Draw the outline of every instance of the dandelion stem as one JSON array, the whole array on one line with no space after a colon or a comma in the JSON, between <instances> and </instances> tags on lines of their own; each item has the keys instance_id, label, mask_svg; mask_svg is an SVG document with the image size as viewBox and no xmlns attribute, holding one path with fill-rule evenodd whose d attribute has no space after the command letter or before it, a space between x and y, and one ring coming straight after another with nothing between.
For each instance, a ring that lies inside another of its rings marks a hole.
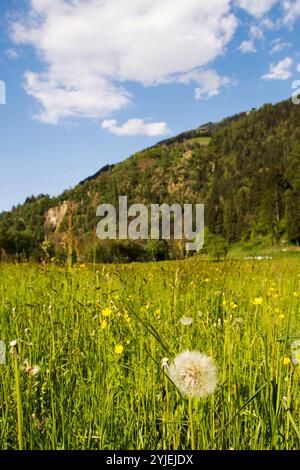
<instances>
[{"instance_id":1,"label":"dandelion stem","mask_svg":"<svg viewBox=\"0 0 300 470\"><path fill-rule=\"evenodd\" d=\"M193 399L191 398L189 398L188 408L190 425L191 441L191 446L192 450L196 450L195 430L194 428L193 409Z\"/></svg>"},{"instance_id":2,"label":"dandelion stem","mask_svg":"<svg viewBox=\"0 0 300 470\"><path fill-rule=\"evenodd\" d=\"M16 389L17 409L17 414L18 434L18 438L19 450L23 450L24 449L23 442L23 420L22 405L20 387L19 367L17 354L15 351L13 355L14 357L14 365L15 385Z\"/></svg>"}]
</instances>

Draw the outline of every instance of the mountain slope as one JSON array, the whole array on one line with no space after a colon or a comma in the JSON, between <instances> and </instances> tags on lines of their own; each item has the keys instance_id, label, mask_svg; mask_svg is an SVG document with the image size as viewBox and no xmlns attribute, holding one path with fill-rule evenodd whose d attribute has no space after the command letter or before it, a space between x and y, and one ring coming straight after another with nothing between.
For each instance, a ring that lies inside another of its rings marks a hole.
<instances>
[{"instance_id":1,"label":"mountain slope","mask_svg":"<svg viewBox=\"0 0 300 470\"><path fill-rule=\"evenodd\" d=\"M26 256L34 255L38 257L47 250L53 255L62 256L68 238L72 232L73 243L79 259L91 258L91 253L96 253L99 260L106 259L108 247L113 250L108 242L105 247L95 238L96 208L99 204L108 202L117 205L119 195L127 195L129 204L136 202L148 204L155 203L204 203L206 207L206 224L211 232L222 235L232 244L246 239L255 242L260 238L274 243L284 239L292 243L300 243L300 106L294 106L290 100L273 105L267 104L260 109L230 117L217 124L209 123L199 128L161 142L150 148L136 154L120 164L105 167L94 175L56 198L41 195L37 198L30 198L22 205L9 212L0 215L0 251L9 255L24 252ZM143 257L143 246L118 243L118 250L125 251L129 259ZM42 244L46 237L49 245Z\"/></svg>"}]
</instances>

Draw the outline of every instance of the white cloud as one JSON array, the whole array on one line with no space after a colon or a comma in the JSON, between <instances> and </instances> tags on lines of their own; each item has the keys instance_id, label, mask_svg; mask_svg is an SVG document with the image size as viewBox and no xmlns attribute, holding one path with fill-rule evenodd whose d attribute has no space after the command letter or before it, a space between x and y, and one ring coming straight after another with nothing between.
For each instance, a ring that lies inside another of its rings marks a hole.
<instances>
[{"instance_id":1,"label":"white cloud","mask_svg":"<svg viewBox=\"0 0 300 470\"><path fill-rule=\"evenodd\" d=\"M243 54L248 53L256 53L257 51L255 47L254 42L251 40L246 40L242 42L238 48Z\"/></svg>"},{"instance_id":2,"label":"white cloud","mask_svg":"<svg viewBox=\"0 0 300 470\"><path fill-rule=\"evenodd\" d=\"M264 34L262 28L258 26L254 25L250 27L250 36L253 38L258 39L262 39L264 38Z\"/></svg>"},{"instance_id":3,"label":"white cloud","mask_svg":"<svg viewBox=\"0 0 300 470\"><path fill-rule=\"evenodd\" d=\"M111 133L115 135L122 136L136 136L140 135L152 137L153 136L164 136L170 132L165 122L153 122L147 123L142 119L136 119L134 118L129 120L120 127L115 119L107 119L103 121L101 125L102 129L107 130Z\"/></svg>"},{"instance_id":4,"label":"white cloud","mask_svg":"<svg viewBox=\"0 0 300 470\"><path fill-rule=\"evenodd\" d=\"M278 0L236 0L236 2L240 8L244 9L246 11L250 14L258 18L260 18L272 8Z\"/></svg>"},{"instance_id":5,"label":"white cloud","mask_svg":"<svg viewBox=\"0 0 300 470\"><path fill-rule=\"evenodd\" d=\"M7 58L12 59L10 60L15 60L19 58L19 54L17 50L13 48L7 48L9 49L5 49L4 52Z\"/></svg>"},{"instance_id":6,"label":"white cloud","mask_svg":"<svg viewBox=\"0 0 300 470\"><path fill-rule=\"evenodd\" d=\"M197 0L187 0L177 3L174 9L174 0L79 0L68 2L61 0L31 0L31 8L27 20L13 24L12 35L15 43L33 46L44 63L43 72L30 70L26 74L26 91L36 98L40 106L39 112L35 117L45 122L57 123L64 118L76 116L92 118L105 117L111 112L126 106L133 98L126 90L126 81L132 81L147 86L171 82L179 82L182 74L204 67L224 52L237 27L237 19L230 11L230 0L211 0L204 2Z\"/></svg>"},{"instance_id":7,"label":"white cloud","mask_svg":"<svg viewBox=\"0 0 300 470\"><path fill-rule=\"evenodd\" d=\"M300 17L300 0L284 0L283 3L285 15L284 13L284 20L285 24L293 24L297 19L299 15Z\"/></svg>"},{"instance_id":8,"label":"white cloud","mask_svg":"<svg viewBox=\"0 0 300 470\"><path fill-rule=\"evenodd\" d=\"M279 18L275 21L271 20L270 18L266 17L267 18L263 18L261 22L261 26L264 27L269 30L273 30L280 29L282 25L282 21L281 18Z\"/></svg>"},{"instance_id":9,"label":"white cloud","mask_svg":"<svg viewBox=\"0 0 300 470\"><path fill-rule=\"evenodd\" d=\"M40 104L41 108L34 118L46 123L57 124L62 118L77 117L96 118L122 108L128 105L131 95L121 88L118 88L107 81L93 77L78 78L78 84L75 76L64 82L57 80L47 73L41 73L39 74L27 71L25 75L25 79L26 83L25 88L28 94L34 97Z\"/></svg>"},{"instance_id":10,"label":"white cloud","mask_svg":"<svg viewBox=\"0 0 300 470\"><path fill-rule=\"evenodd\" d=\"M287 57L281 61L277 64L271 64L270 69L268 74L262 76L263 81L264 80L286 80L290 78L292 74L290 70L293 64L293 62L292 58L288 57Z\"/></svg>"},{"instance_id":11,"label":"white cloud","mask_svg":"<svg viewBox=\"0 0 300 470\"><path fill-rule=\"evenodd\" d=\"M284 49L287 48L292 47L292 44L288 42L285 42L278 38L278 39L273 40L271 43L272 47L270 53L272 54L280 52Z\"/></svg>"},{"instance_id":12,"label":"white cloud","mask_svg":"<svg viewBox=\"0 0 300 470\"><path fill-rule=\"evenodd\" d=\"M236 83L230 77L218 75L216 71L210 69L205 71L197 70L184 74L179 77L179 82L187 84L192 82L198 85L195 91L195 99L199 100L202 99L206 99L220 94L222 87L227 86L233 85Z\"/></svg>"},{"instance_id":13,"label":"white cloud","mask_svg":"<svg viewBox=\"0 0 300 470\"><path fill-rule=\"evenodd\" d=\"M298 64L297 67L297 72L299 72L300 74L300 64Z\"/></svg>"}]
</instances>

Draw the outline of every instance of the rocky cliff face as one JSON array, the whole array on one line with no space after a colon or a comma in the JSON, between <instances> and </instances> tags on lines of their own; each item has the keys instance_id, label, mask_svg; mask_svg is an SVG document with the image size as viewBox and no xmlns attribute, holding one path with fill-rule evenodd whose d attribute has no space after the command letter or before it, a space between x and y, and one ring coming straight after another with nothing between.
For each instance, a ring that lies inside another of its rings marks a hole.
<instances>
[{"instance_id":1,"label":"rocky cliff face","mask_svg":"<svg viewBox=\"0 0 300 470\"><path fill-rule=\"evenodd\" d=\"M52 231L57 232L68 210L69 205L67 201L63 201L59 206L51 208L46 212L45 217L45 225L48 229L52 229Z\"/></svg>"}]
</instances>

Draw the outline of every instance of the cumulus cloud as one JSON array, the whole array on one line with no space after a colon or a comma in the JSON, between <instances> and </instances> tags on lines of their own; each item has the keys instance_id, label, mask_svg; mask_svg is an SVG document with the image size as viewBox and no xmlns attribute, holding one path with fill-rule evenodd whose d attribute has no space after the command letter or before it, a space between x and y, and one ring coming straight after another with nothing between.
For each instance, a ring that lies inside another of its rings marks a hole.
<instances>
[{"instance_id":1,"label":"cumulus cloud","mask_svg":"<svg viewBox=\"0 0 300 470\"><path fill-rule=\"evenodd\" d=\"M246 40L242 42L238 48L243 54L248 53L256 53L257 51L255 47L254 42L251 40Z\"/></svg>"},{"instance_id":2,"label":"cumulus cloud","mask_svg":"<svg viewBox=\"0 0 300 470\"><path fill-rule=\"evenodd\" d=\"M300 0L284 0L283 4L285 13L284 16L284 22L287 24L293 24L297 19L300 15Z\"/></svg>"},{"instance_id":3,"label":"cumulus cloud","mask_svg":"<svg viewBox=\"0 0 300 470\"><path fill-rule=\"evenodd\" d=\"M268 74L262 76L263 81L264 80L286 80L290 78L292 74L290 70L293 64L293 62L292 58L288 57L287 57L281 61L277 64L272 64L270 65L270 69Z\"/></svg>"},{"instance_id":4,"label":"cumulus cloud","mask_svg":"<svg viewBox=\"0 0 300 470\"><path fill-rule=\"evenodd\" d=\"M256 25L252 25L250 28L250 35L252 38L259 39L263 39L264 37L264 33L261 27Z\"/></svg>"},{"instance_id":5,"label":"cumulus cloud","mask_svg":"<svg viewBox=\"0 0 300 470\"><path fill-rule=\"evenodd\" d=\"M292 47L292 44L289 42L285 42L278 38L278 39L273 40L271 43L272 47L270 53L272 54L280 52L284 49L287 48Z\"/></svg>"},{"instance_id":6,"label":"cumulus cloud","mask_svg":"<svg viewBox=\"0 0 300 470\"><path fill-rule=\"evenodd\" d=\"M298 64L297 67L297 72L299 72L300 74L300 64Z\"/></svg>"},{"instance_id":7,"label":"cumulus cloud","mask_svg":"<svg viewBox=\"0 0 300 470\"><path fill-rule=\"evenodd\" d=\"M102 129L107 130L111 133L115 135L122 136L147 136L151 137L156 136L163 136L171 132L170 131L165 122L154 122L146 123L143 119L139 119L133 118L124 123L120 127L115 119L107 119L103 121L101 125Z\"/></svg>"},{"instance_id":8,"label":"cumulus cloud","mask_svg":"<svg viewBox=\"0 0 300 470\"><path fill-rule=\"evenodd\" d=\"M27 92L38 100L40 108L35 117L45 122L56 123L67 117L106 117L111 112L127 106L133 98L127 90L127 82L135 82L145 86L153 86L163 83L180 82L183 74L204 68L213 60L224 52L237 27L237 18L231 13L230 0L210 0L204 3L197 0L188 0L174 4L174 0L101 0L79 0L68 2L61 0L31 0L28 18L13 24L12 29L12 37L16 44L33 46L44 64L43 72L36 70L28 70L25 77Z\"/></svg>"},{"instance_id":9,"label":"cumulus cloud","mask_svg":"<svg viewBox=\"0 0 300 470\"><path fill-rule=\"evenodd\" d=\"M5 53L6 57L12 60L15 60L19 58L19 54L17 50L13 48L9 48L4 50L4 55Z\"/></svg>"},{"instance_id":10,"label":"cumulus cloud","mask_svg":"<svg viewBox=\"0 0 300 470\"><path fill-rule=\"evenodd\" d=\"M208 98L219 95L222 87L227 86L234 85L235 81L229 77L225 76L220 76L215 70L209 69L204 71L200 70L195 70L191 72L181 75L178 80L181 83L187 84L190 83L194 83L198 86L195 89L195 99L199 100Z\"/></svg>"},{"instance_id":11,"label":"cumulus cloud","mask_svg":"<svg viewBox=\"0 0 300 470\"><path fill-rule=\"evenodd\" d=\"M240 8L244 9L246 11L250 14L258 18L260 18L270 10L275 4L279 0L236 0L236 2Z\"/></svg>"}]
</instances>

